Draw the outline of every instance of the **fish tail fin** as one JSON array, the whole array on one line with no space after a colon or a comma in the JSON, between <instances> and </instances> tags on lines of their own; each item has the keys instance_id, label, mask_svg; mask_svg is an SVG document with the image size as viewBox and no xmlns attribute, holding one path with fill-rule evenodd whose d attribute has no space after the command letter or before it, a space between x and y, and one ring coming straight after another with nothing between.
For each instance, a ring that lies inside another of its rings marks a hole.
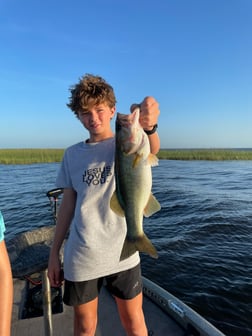
<instances>
[{"instance_id":1,"label":"fish tail fin","mask_svg":"<svg viewBox=\"0 0 252 336\"><path fill-rule=\"evenodd\" d=\"M135 242L133 242L129 240L126 238L124 242L124 243L120 257L120 261L124 260L128 258L132 255L137 251L137 249L135 245Z\"/></svg>"},{"instance_id":2,"label":"fish tail fin","mask_svg":"<svg viewBox=\"0 0 252 336\"><path fill-rule=\"evenodd\" d=\"M149 239L144 233L143 236L142 236L136 240L135 245L138 251L147 253L148 254L152 257L154 258L158 258L158 254L155 247L154 247L152 243Z\"/></svg>"},{"instance_id":3,"label":"fish tail fin","mask_svg":"<svg viewBox=\"0 0 252 336\"><path fill-rule=\"evenodd\" d=\"M133 241L132 241L127 238L125 240L121 254L120 259L120 261L124 260L132 255L137 251L141 252L146 253L152 257L153 258L158 258L158 254L156 250L156 249L148 238L144 233L142 236Z\"/></svg>"}]
</instances>

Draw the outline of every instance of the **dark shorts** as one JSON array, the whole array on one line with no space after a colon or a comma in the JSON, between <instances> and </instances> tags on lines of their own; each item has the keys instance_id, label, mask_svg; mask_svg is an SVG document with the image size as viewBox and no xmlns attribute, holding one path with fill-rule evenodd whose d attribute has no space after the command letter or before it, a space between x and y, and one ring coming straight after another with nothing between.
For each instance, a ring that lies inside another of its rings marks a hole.
<instances>
[{"instance_id":1,"label":"dark shorts","mask_svg":"<svg viewBox=\"0 0 252 336\"><path fill-rule=\"evenodd\" d=\"M98 295L103 285L104 284L112 295L124 300L132 299L138 295L142 290L142 284L140 263L137 266L131 269L97 279L79 282L74 282L65 280L64 293L63 300L66 305L74 306L83 304L95 299Z\"/></svg>"}]
</instances>

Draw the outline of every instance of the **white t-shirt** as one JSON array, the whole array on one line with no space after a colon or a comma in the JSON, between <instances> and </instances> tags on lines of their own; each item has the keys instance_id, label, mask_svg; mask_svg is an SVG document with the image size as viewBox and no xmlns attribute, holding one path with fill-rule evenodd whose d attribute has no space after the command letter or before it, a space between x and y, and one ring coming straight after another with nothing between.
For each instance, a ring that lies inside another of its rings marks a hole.
<instances>
[{"instance_id":1,"label":"white t-shirt","mask_svg":"<svg viewBox=\"0 0 252 336\"><path fill-rule=\"evenodd\" d=\"M65 246L64 253L64 272L66 280L75 281L84 281L97 278L129 269L137 265L140 260L138 251L127 259L120 262L120 256L122 248L126 235L126 223L125 218L120 217L113 212L110 208L110 199L115 189L114 164L115 138L111 138L101 142L95 143L90 143L81 142L70 147L66 150L56 182L57 187L66 188L73 188L77 194L75 213L70 228L70 234Z\"/></svg>"}]
</instances>

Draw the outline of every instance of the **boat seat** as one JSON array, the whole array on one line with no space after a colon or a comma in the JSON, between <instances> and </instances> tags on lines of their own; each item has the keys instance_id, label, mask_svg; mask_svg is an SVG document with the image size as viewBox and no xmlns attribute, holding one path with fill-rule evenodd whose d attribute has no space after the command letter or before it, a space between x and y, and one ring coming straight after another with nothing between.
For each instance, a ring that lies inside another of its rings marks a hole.
<instances>
[{"instance_id":1,"label":"boat seat","mask_svg":"<svg viewBox=\"0 0 252 336\"><path fill-rule=\"evenodd\" d=\"M41 228L21 233L8 242L6 243L11 265L13 277L16 278L23 278L32 274L43 271L47 268L50 249L54 235L55 226L47 226Z\"/></svg>"}]
</instances>

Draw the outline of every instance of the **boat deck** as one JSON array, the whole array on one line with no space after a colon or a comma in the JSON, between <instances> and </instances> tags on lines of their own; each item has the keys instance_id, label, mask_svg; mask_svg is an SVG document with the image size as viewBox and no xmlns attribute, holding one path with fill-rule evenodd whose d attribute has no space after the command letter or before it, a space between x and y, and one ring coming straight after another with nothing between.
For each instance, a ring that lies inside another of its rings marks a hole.
<instances>
[{"instance_id":1,"label":"boat deck","mask_svg":"<svg viewBox=\"0 0 252 336\"><path fill-rule=\"evenodd\" d=\"M45 336L44 325L44 321L43 317L39 317L20 320L19 318L20 314L19 310L25 294L26 281L14 279L14 299L12 319L12 336L30 336L34 335L41 336ZM122 328L119 318L115 302L109 293L103 288L100 295L98 315L98 324L96 334L96 336L109 336L113 335L120 336L125 336L125 333ZM170 335L183 336L185 331L172 319L168 317L159 307L152 303L148 298L144 297L144 310L146 321L150 336L165 336ZM53 336L69 336L73 335L73 313L72 308L64 305L63 313L53 314L52 318Z\"/></svg>"}]
</instances>

